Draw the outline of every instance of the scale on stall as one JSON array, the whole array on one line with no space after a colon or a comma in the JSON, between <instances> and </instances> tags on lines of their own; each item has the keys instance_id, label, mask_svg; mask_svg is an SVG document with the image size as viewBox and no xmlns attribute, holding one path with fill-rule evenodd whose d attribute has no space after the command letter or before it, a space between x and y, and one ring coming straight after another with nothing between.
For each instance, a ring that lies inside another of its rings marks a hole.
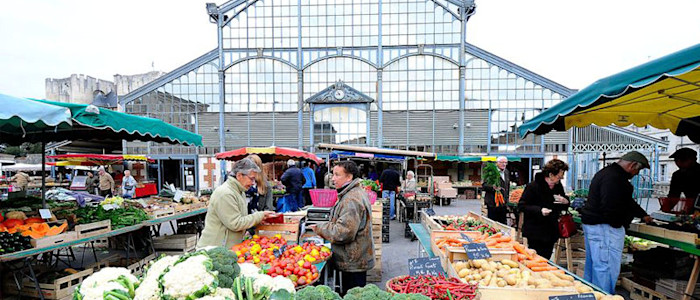
<instances>
[{"instance_id":1,"label":"scale on stall","mask_svg":"<svg viewBox=\"0 0 700 300\"><path fill-rule=\"evenodd\" d=\"M307 210L307 224L311 224L330 221L331 215L331 207L320 207L310 206Z\"/></svg>"}]
</instances>

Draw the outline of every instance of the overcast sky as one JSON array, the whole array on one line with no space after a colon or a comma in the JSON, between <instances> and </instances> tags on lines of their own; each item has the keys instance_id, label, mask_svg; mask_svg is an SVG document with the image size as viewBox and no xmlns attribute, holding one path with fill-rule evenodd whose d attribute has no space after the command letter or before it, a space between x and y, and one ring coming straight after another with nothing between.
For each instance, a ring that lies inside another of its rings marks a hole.
<instances>
[{"instance_id":1,"label":"overcast sky","mask_svg":"<svg viewBox=\"0 0 700 300\"><path fill-rule=\"evenodd\" d=\"M0 93L26 97L44 98L44 78L65 78L76 72L111 81L114 74L137 74L153 70L170 71L216 47L216 26L208 22L204 1L143 0L99 1L0 1ZM700 0L647 1L609 0L564 1L560 0L476 0L477 12L468 23L467 41L570 88L580 89L598 79L687 47L700 43Z\"/></svg>"}]
</instances>

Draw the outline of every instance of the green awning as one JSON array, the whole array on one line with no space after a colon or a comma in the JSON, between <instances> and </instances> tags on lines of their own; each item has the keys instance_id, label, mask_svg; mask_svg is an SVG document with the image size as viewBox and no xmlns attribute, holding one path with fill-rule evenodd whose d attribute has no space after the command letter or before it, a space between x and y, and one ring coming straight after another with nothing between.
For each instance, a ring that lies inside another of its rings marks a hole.
<instances>
[{"instance_id":1,"label":"green awning","mask_svg":"<svg viewBox=\"0 0 700 300\"><path fill-rule=\"evenodd\" d=\"M66 103L32 99L39 102L53 105L68 108L72 116L73 127L66 129L59 128L49 131L54 140L125 140L132 141L137 140L196 146L202 146L202 136L169 124L161 120L133 115L95 107L83 104Z\"/></svg>"},{"instance_id":2,"label":"green awning","mask_svg":"<svg viewBox=\"0 0 700 300\"><path fill-rule=\"evenodd\" d=\"M467 163L474 162L495 161L496 156L457 156L441 155L437 155L435 161L447 161ZM508 161L521 161L520 157L507 156Z\"/></svg>"},{"instance_id":3,"label":"green awning","mask_svg":"<svg viewBox=\"0 0 700 300\"><path fill-rule=\"evenodd\" d=\"M66 129L72 126L70 110L66 108L33 101L23 98L0 94L0 104L3 108L0 112L0 143L21 144L21 142L13 143L11 137L16 136L25 137L44 132L58 128Z\"/></svg>"},{"instance_id":4,"label":"green awning","mask_svg":"<svg viewBox=\"0 0 700 300\"><path fill-rule=\"evenodd\" d=\"M640 127L649 125L659 129L667 129L679 136L687 136L696 143L700 143L700 60L700 44L682 50L597 81L584 89L522 124L518 129L521 138L531 133L544 134L552 130L565 131L572 127L585 127L592 124L603 126L614 124L622 127L633 125Z\"/></svg>"}]
</instances>

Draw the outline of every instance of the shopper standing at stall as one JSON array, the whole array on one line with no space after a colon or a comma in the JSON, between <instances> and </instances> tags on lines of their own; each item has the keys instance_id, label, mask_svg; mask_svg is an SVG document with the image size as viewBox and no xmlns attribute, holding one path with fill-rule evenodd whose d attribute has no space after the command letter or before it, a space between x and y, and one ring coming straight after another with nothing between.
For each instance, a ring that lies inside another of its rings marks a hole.
<instances>
[{"instance_id":1,"label":"shopper standing at stall","mask_svg":"<svg viewBox=\"0 0 700 300\"><path fill-rule=\"evenodd\" d=\"M397 188L401 186L400 175L394 166L390 166L390 167L384 170L380 176L379 181L382 185L382 198L386 199L390 199L390 217L392 220L396 218L395 209L395 199Z\"/></svg>"},{"instance_id":2,"label":"shopper standing at stall","mask_svg":"<svg viewBox=\"0 0 700 300\"><path fill-rule=\"evenodd\" d=\"M95 177L93 172L88 170L85 185L86 189L89 194L97 194L96 189L98 188L98 184L99 182L97 177Z\"/></svg>"},{"instance_id":3,"label":"shopper standing at stall","mask_svg":"<svg viewBox=\"0 0 700 300\"><path fill-rule=\"evenodd\" d=\"M98 170L99 178L99 183L98 187L100 196L107 197L112 196L114 193L115 184L114 180L110 174L106 172L104 167L100 167Z\"/></svg>"},{"instance_id":4,"label":"shopper standing at stall","mask_svg":"<svg viewBox=\"0 0 700 300\"><path fill-rule=\"evenodd\" d=\"M197 246L199 248L211 246L222 246L229 249L234 245L242 242L245 231L250 228L258 224L267 218L274 217L276 214L270 211L264 211L248 214L247 204L245 198L245 193L253 184L256 181L257 175L261 170L249 157L238 161L234 164L226 182L220 186L212 193L205 218L205 226Z\"/></svg>"},{"instance_id":5,"label":"shopper standing at stall","mask_svg":"<svg viewBox=\"0 0 700 300\"><path fill-rule=\"evenodd\" d=\"M22 171L18 171L15 175L12 176L10 180L12 183L13 188L17 191L24 191L26 190L28 185L31 181L31 180L28 174L27 174Z\"/></svg>"},{"instance_id":6,"label":"shopper standing at stall","mask_svg":"<svg viewBox=\"0 0 700 300\"><path fill-rule=\"evenodd\" d=\"M588 198L581 214L585 239L586 257L584 279L609 293L614 294L616 282L620 272L622 253L624 247L625 227L628 227L634 217L642 218L644 222L650 223L653 219L637 203L633 197L634 186L628 181L639 173L642 169L650 167L648 160L642 153L631 151L622 156L620 160L600 170L593 178L590 186Z\"/></svg>"},{"instance_id":7,"label":"shopper standing at stall","mask_svg":"<svg viewBox=\"0 0 700 300\"><path fill-rule=\"evenodd\" d=\"M362 287L366 285L367 271L374 267L374 249L372 241L371 208L366 191L362 186L359 177L359 170L353 161L340 161L333 169L333 181L338 190L338 200L332 209L330 222L309 226L309 228L325 239L331 241L333 253L332 260L335 268L342 272L342 288L341 295L345 295L348 290L354 287Z\"/></svg>"},{"instance_id":8,"label":"shopper standing at stall","mask_svg":"<svg viewBox=\"0 0 700 300\"><path fill-rule=\"evenodd\" d=\"M285 200L284 200L291 211L295 211L304 206L302 194L303 189L302 188L305 183L304 175L298 167L297 169L296 162L291 159L287 161L288 169L284 172L280 179L285 186L286 191Z\"/></svg>"},{"instance_id":9,"label":"shopper standing at stall","mask_svg":"<svg viewBox=\"0 0 700 300\"><path fill-rule=\"evenodd\" d=\"M414 172L409 170L410 171L407 171L406 179L403 184L401 189L403 193L404 192L415 193L417 188L417 185Z\"/></svg>"},{"instance_id":10,"label":"shopper standing at stall","mask_svg":"<svg viewBox=\"0 0 700 300\"><path fill-rule=\"evenodd\" d=\"M317 185L316 182L316 178L314 170L311 167L311 163L304 162L304 166L301 171L304 176L305 182L303 186L303 196L305 205L311 205L310 190L315 189Z\"/></svg>"},{"instance_id":11,"label":"shopper standing at stall","mask_svg":"<svg viewBox=\"0 0 700 300\"><path fill-rule=\"evenodd\" d=\"M695 150L688 148L682 148L675 151L670 157L674 159L675 163L679 169L673 173L670 184L670 188L668 196L670 198L680 198L682 193L686 199L687 198L695 200L700 192L700 165L697 161L697 153Z\"/></svg>"},{"instance_id":12,"label":"shopper standing at stall","mask_svg":"<svg viewBox=\"0 0 700 300\"><path fill-rule=\"evenodd\" d=\"M559 238L558 219L562 211L568 208L569 200L565 195L564 189L561 183L565 173L569 168L566 163L558 159L553 159L546 163L541 172L535 175L535 180L526 186L519 203L519 211L524 212L524 217L522 231L523 236L527 238L529 248L536 250L537 254L545 258L549 259L552 254L554 245Z\"/></svg>"},{"instance_id":13,"label":"shopper standing at stall","mask_svg":"<svg viewBox=\"0 0 700 300\"><path fill-rule=\"evenodd\" d=\"M507 158L503 156L498 157L496 162L500 175L500 186L495 186L484 183L483 188L485 192L484 202L487 207L487 217L492 220L499 222L503 224L507 224L507 209L506 205L498 204L496 202L496 192L499 191L504 197L508 197L510 186L510 178L508 170L506 169L508 162Z\"/></svg>"},{"instance_id":14,"label":"shopper standing at stall","mask_svg":"<svg viewBox=\"0 0 700 300\"><path fill-rule=\"evenodd\" d=\"M132 199L135 195L135 191L137 184L137 182L133 176L131 175L130 170L124 170L124 175L122 179L122 197L128 199Z\"/></svg>"}]
</instances>

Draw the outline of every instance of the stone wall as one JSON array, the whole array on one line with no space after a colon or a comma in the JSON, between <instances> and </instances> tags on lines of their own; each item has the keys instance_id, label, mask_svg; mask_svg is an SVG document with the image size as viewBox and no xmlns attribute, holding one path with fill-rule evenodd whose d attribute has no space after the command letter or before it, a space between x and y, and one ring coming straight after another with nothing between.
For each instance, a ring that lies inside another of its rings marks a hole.
<instances>
[{"instance_id":1,"label":"stone wall","mask_svg":"<svg viewBox=\"0 0 700 300\"><path fill-rule=\"evenodd\" d=\"M142 74L128 75L122 75L118 74L114 75L114 82L117 88L117 94L121 96L121 95L125 95L134 90L148 83L165 74L164 72L158 71L153 71L146 73Z\"/></svg>"},{"instance_id":2,"label":"stone wall","mask_svg":"<svg viewBox=\"0 0 700 300\"><path fill-rule=\"evenodd\" d=\"M69 77L60 79L48 78L45 81L45 98L48 100L85 104L90 104L93 100L95 91L101 91L106 94L116 89L114 83L106 80L99 79L81 74L73 74Z\"/></svg>"}]
</instances>

